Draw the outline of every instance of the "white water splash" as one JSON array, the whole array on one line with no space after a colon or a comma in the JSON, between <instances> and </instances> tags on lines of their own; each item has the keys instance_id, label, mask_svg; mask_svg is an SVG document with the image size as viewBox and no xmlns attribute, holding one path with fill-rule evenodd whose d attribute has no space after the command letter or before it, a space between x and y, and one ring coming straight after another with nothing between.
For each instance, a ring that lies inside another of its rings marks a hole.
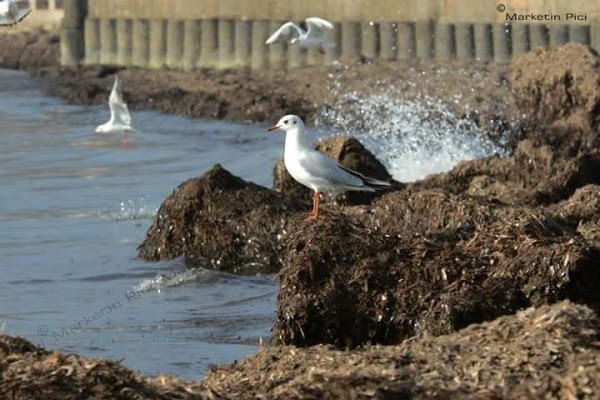
<instances>
[{"instance_id":1,"label":"white water splash","mask_svg":"<svg viewBox=\"0 0 600 400\"><path fill-rule=\"evenodd\" d=\"M159 208L154 204L148 204L148 200L143 197L137 200L129 200L120 202L116 209L104 209L100 212L100 216L103 218L115 221L135 220L153 219Z\"/></svg>"},{"instance_id":2,"label":"white water splash","mask_svg":"<svg viewBox=\"0 0 600 400\"><path fill-rule=\"evenodd\" d=\"M497 154L502 156L506 154L505 148L485 138L484 133L474 121L457 117L439 100L424 96L417 100L403 100L387 94L372 94L364 96L352 92L338 97L345 106L338 109L322 110L316 124L339 130L346 134L355 136L387 166L389 171L396 180L405 182L421 179L430 174L448 171L459 162ZM458 102L458 98L451 100Z\"/></svg>"},{"instance_id":3,"label":"white water splash","mask_svg":"<svg viewBox=\"0 0 600 400\"><path fill-rule=\"evenodd\" d=\"M193 282L208 282L218 278L219 274L214 271L197 268L178 272L173 272L159 275L154 278L146 279L139 283L134 289L134 291L143 293L153 291L159 292L163 289L167 288L176 287Z\"/></svg>"}]
</instances>

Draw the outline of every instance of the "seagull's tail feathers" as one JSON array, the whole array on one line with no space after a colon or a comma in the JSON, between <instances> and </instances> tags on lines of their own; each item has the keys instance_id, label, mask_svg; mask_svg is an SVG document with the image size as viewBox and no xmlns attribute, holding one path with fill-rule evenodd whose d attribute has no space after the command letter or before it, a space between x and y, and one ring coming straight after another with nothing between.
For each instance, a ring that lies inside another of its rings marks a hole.
<instances>
[{"instance_id":1,"label":"seagull's tail feathers","mask_svg":"<svg viewBox=\"0 0 600 400\"><path fill-rule=\"evenodd\" d=\"M356 188L353 190L363 190L367 191L384 190L390 188L391 184L387 182L366 176L358 172L344 167L340 165L337 165L342 169L352 175L359 178L363 181L364 186L362 186L362 189Z\"/></svg>"},{"instance_id":2,"label":"seagull's tail feathers","mask_svg":"<svg viewBox=\"0 0 600 400\"><path fill-rule=\"evenodd\" d=\"M383 190L387 189L391 187L391 183L383 181L368 177L363 176L363 180L366 186L367 186L376 190Z\"/></svg>"}]
</instances>

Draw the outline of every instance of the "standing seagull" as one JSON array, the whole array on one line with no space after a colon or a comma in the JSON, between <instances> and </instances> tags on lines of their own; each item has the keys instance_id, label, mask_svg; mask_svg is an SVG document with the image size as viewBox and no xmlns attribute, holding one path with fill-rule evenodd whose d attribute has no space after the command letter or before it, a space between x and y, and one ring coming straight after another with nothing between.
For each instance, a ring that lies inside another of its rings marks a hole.
<instances>
[{"instance_id":1,"label":"standing seagull","mask_svg":"<svg viewBox=\"0 0 600 400\"><path fill-rule=\"evenodd\" d=\"M333 194L344 191L367 191L372 192L378 189L384 189L392 186L387 182L368 177L340 165L331 158L313 148L307 137L306 130L301 119L295 115L286 115L280 119L277 124L267 130L271 131L279 129L286 132L285 144L284 161L287 170L295 180L314 191L312 212L308 215L307 220L313 220L319 216L320 192L328 192Z\"/></svg>"},{"instance_id":2,"label":"standing seagull","mask_svg":"<svg viewBox=\"0 0 600 400\"><path fill-rule=\"evenodd\" d=\"M306 48L311 48L318 47L320 53L325 54L324 47L334 47L333 43L329 42L324 30L333 30L334 26L329 21L315 17L310 17L305 20L307 28L306 32L297 25L292 22L287 22L283 25L266 40L266 45L290 39L291 44Z\"/></svg>"},{"instance_id":3,"label":"standing seagull","mask_svg":"<svg viewBox=\"0 0 600 400\"><path fill-rule=\"evenodd\" d=\"M123 132L123 146L126 147L128 146L127 132L136 132L138 131L131 126L131 117L127 106L122 97L120 90L120 82L118 76L115 76L115 79L112 90L109 97L109 104L111 115L110 120L106 123L98 126L95 131L97 133L110 133Z\"/></svg>"},{"instance_id":4,"label":"standing seagull","mask_svg":"<svg viewBox=\"0 0 600 400\"><path fill-rule=\"evenodd\" d=\"M31 8L26 8L20 9L15 0L0 0L0 26L12 26L23 20L31 11Z\"/></svg>"}]
</instances>

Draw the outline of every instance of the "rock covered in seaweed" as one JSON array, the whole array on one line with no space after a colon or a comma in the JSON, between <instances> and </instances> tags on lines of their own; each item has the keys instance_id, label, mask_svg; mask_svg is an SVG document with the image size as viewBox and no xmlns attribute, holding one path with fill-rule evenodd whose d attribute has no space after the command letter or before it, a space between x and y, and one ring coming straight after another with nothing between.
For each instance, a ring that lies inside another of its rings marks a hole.
<instances>
[{"instance_id":1,"label":"rock covered in seaweed","mask_svg":"<svg viewBox=\"0 0 600 400\"><path fill-rule=\"evenodd\" d=\"M574 157L563 157L558 150L554 150L549 146L536 146L531 140L521 141L511 158L490 157L461 162L449 172L433 175L411 186L417 188L442 188L453 193L466 193L473 196L483 197L515 205L548 205L567 198L578 188L587 184L600 183L600 152L596 151L582 153Z\"/></svg>"},{"instance_id":2,"label":"rock covered in seaweed","mask_svg":"<svg viewBox=\"0 0 600 400\"><path fill-rule=\"evenodd\" d=\"M150 377L139 374L125 367L118 362L101 359L93 359L81 356L54 351L48 351L29 342L24 339L0 334L0 398L10 400L36 399L53 400L101 399L106 400L146 399L153 400L177 399L181 400L202 399L215 399L215 394L211 390L196 383L166 376Z\"/></svg>"},{"instance_id":3,"label":"rock covered in seaweed","mask_svg":"<svg viewBox=\"0 0 600 400\"><path fill-rule=\"evenodd\" d=\"M600 57L592 48L578 44L571 43L560 47L539 48L525 54L517 56L511 64L510 73L511 90L516 106L525 114L526 128L526 137L533 139L538 144L547 144L555 148L560 148L566 154L574 155L581 149L598 147L600 143L594 143L595 133L600 126Z\"/></svg>"},{"instance_id":4,"label":"rock covered in seaweed","mask_svg":"<svg viewBox=\"0 0 600 400\"><path fill-rule=\"evenodd\" d=\"M424 335L394 346L369 346L353 351L342 351L326 346L314 346L306 348L279 346L263 351L241 362L219 367L210 372L203 382L218 392L224 391L234 398L295 399L317 398L342 399L507 399L524 398L597 399L600 395L600 350L598 346L600 323L594 310L566 301L555 304L529 309L485 323L473 325L452 334L436 337Z\"/></svg>"},{"instance_id":5,"label":"rock covered in seaweed","mask_svg":"<svg viewBox=\"0 0 600 400\"><path fill-rule=\"evenodd\" d=\"M236 272L253 272L258 270L264 272L278 270L281 247L279 237L284 234L288 223L288 216L294 209L294 205L268 189L234 176L219 165L215 166L201 177L190 179L184 182L162 203L144 241L139 247L139 257L146 260L164 260L184 256L188 263Z\"/></svg>"},{"instance_id":6,"label":"rock covered in seaweed","mask_svg":"<svg viewBox=\"0 0 600 400\"><path fill-rule=\"evenodd\" d=\"M442 226L433 222L428 231L404 230L405 226L411 227L415 222L403 224L401 219L391 220L387 228L378 231L374 223L369 226L342 215L329 215L286 237L277 316L274 328L275 339L280 343L301 346L325 343L343 347L352 347L368 343L398 343L407 338L426 332L436 335L447 334L474 323L491 320L529 306L538 306L566 299L585 302L595 308L600 308L600 298L596 289L600 284L600 278L596 266L600 250L591 246L568 226L544 212L524 207L519 208L497 204L479 205L450 196L448 202L438 201L438 210L429 209L430 213L448 212L448 219L440 215L440 221L450 220L457 209L461 214L455 221L467 220ZM478 206L483 211L480 221L460 209L475 210ZM386 195L400 200L401 192Z\"/></svg>"}]
</instances>

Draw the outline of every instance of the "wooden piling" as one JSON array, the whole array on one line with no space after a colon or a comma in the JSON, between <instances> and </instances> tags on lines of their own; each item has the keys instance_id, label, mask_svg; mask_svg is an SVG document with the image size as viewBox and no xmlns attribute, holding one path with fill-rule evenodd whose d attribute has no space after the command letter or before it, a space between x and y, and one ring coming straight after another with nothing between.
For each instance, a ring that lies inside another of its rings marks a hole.
<instances>
[{"instance_id":1,"label":"wooden piling","mask_svg":"<svg viewBox=\"0 0 600 400\"><path fill-rule=\"evenodd\" d=\"M537 47L545 47L549 45L549 34L548 29L545 25L541 24L529 24L529 34L530 48L533 49Z\"/></svg>"},{"instance_id":2,"label":"wooden piling","mask_svg":"<svg viewBox=\"0 0 600 400\"><path fill-rule=\"evenodd\" d=\"M132 50L131 65L142 67L147 67L149 63L150 43L150 24L148 20L144 19L137 19L133 21L132 30Z\"/></svg>"},{"instance_id":3,"label":"wooden piling","mask_svg":"<svg viewBox=\"0 0 600 400\"><path fill-rule=\"evenodd\" d=\"M434 21L430 20L423 21L417 21L415 24L415 32L416 54L417 58L422 59L429 59L433 58L434 54L434 47L435 25Z\"/></svg>"},{"instance_id":4,"label":"wooden piling","mask_svg":"<svg viewBox=\"0 0 600 400\"><path fill-rule=\"evenodd\" d=\"M411 22L398 22L397 25L397 56L399 60L407 60L412 59L416 57L416 30L415 23Z\"/></svg>"},{"instance_id":5,"label":"wooden piling","mask_svg":"<svg viewBox=\"0 0 600 400\"><path fill-rule=\"evenodd\" d=\"M391 61L397 59L397 28L396 23L387 21L381 22L379 27L380 41L380 59L384 61Z\"/></svg>"},{"instance_id":6,"label":"wooden piling","mask_svg":"<svg viewBox=\"0 0 600 400\"><path fill-rule=\"evenodd\" d=\"M163 19L150 20L150 31L149 38L150 36L149 53L149 64L150 68L163 68L166 64L166 54L167 38L166 40L167 21Z\"/></svg>"},{"instance_id":7,"label":"wooden piling","mask_svg":"<svg viewBox=\"0 0 600 400\"><path fill-rule=\"evenodd\" d=\"M446 23L439 22L435 24L434 32L434 55L436 59L443 60L449 60L456 57L455 36L455 29L454 25Z\"/></svg>"},{"instance_id":8,"label":"wooden piling","mask_svg":"<svg viewBox=\"0 0 600 400\"><path fill-rule=\"evenodd\" d=\"M267 46L265 42L269 36L269 28L270 24L268 21L256 20L252 22L251 47L251 60L250 64L252 69L261 69L268 66L268 59Z\"/></svg>"},{"instance_id":9,"label":"wooden piling","mask_svg":"<svg viewBox=\"0 0 600 400\"><path fill-rule=\"evenodd\" d=\"M85 42L84 38L85 20L87 16L87 11L88 7L87 0L64 0L64 12L60 29L60 39L61 65L74 65L84 61L85 53Z\"/></svg>"},{"instance_id":10,"label":"wooden piling","mask_svg":"<svg viewBox=\"0 0 600 400\"><path fill-rule=\"evenodd\" d=\"M234 66L235 62L235 25L233 20L229 19L218 19L218 37L217 41L218 45L218 61L217 66L220 68L229 68Z\"/></svg>"},{"instance_id":11,"label":"wooden piling","mask_svg":"<svg viewBox=\"0 0 600 400\"><path fill-rule=\"evenodd\" d=\"M490 61L493 57L493 43L492 24L475 24L474 27L475 55L476 60L481 61Z\"/></svg>"},{"instance_id":12,"label":"wooden piling","mask_svg":"<svg viewBox=\"0 0 600 400\"><path fill-rule=\"evenodd\" d=\"M100 34L99 21L96 19L86 19L85 24L84 36L85 40L85 64L96 64L100 63Z\"/></svg>"},{"instance_id":13,"label":"wooden piling","mask_svg":"<svg viewBox=\"0 0 600 400\"><path fill-rule=\"evenodd\" d=\"M523 24L513 24L511 28L511 38L512 52L513 56L519 54L529 52L530 48L529 25Z\"/></svg>"},{"instance_id":14,"label":"wooden piling","mask_svg":"<svg viewBox=\"0 0 600 400\"><path fill-rule=\"evenodd\" d=\"M187 71L194 69L196 67L200 52L200 20L185 20L183 28L183 45L182 68Z\"/></svg>"},{"instance_id":15,"label":"wooden piling","mask_svg":"<svg viewBox=\"0 0 600 400\"><path fill-rule=\"evenodd\" d=\"M511 25L502 23L504 24L495 24L493 30L493 46L494 60L497 62L506 62L510 60L511 54Z\"/></svg>"},{"instance_id":16,"label":"wooden piling","mask_svg":"<svg viewBox=\"0 0 600 400\"><path fill-rule=\"evenodd\" d=\"M128 19L120 19L116 21L116 31L117 53L116 60L117 64L126 66L131 64L132 52L132 21Z\"/></svg>"},{"instance_id":17,"label":"wooden piling","mask_svg":"<svg viewBox=\"0 0 600 400\"><path fill-rule=\"evenodd\" d=\"M342 22L341 27L341 49L340 57L343 63L349 63L357 60L360 55L361 47L361 28L360 23L348 21L349 22Z\"/></svg>"},{"instance_id":18,"label":"wooden piling","mask_svg":"<svg viewBox=\"0 0 600 400\"><path fill-rule=\"evenodd\" d=\"M166 64L169 68L178 69L182 68L183 62L183 20L171 19L167 23L167 39L166 60Z\"/></svg>"},{"instance_id":19,"label":"wooden piling","mask_svg":"<svg viewBox=\"0 0 600 400\"><path fill-rule=\"evenodd\" d=\"M569 42L579 43L585 45L590 45L590 26L576 24L568 25L569 35Z\"/></svg>"},{"instance_id":20,"label":"wooden piling","mask_svg":"<svg viewBox=\"0 0 600 400\"><path fill-rule=\"evenodd\" d=\"M568 42L568 25L557 24L549 26L549 42L550 46L560 46Z\"/></svg>"},{"instance_id":21,"label":"wooden piling","mask_svg":"<svg viewBox=\"0 0 600 400\"><path fill-rule=\"evenodd\" d=\"M283 68L286 66L287 62L286 56L288 44L285 42L279 42L268 45L266 45L268 50L268 62L270 67L275 68ZM281 27L281 21L269 21L269 34L274 32Z\"/></svg>"},{"instance_id":22,"label":"wooden piling","mask_svg":"<svg viewBox=\"0 0 600 400\"><path fill-rule=\"evenodd\" d=\"M216 67L218 63L218 21L215 19L205 19L201 21L200 48L200 56L198 65L203 68L209 68Z\"/></svg>"},{"instance_id":23,"label":"wooden piling","mask_svg":"<svg viewBox=\"0 0 600 400\"><path fill-rule=\"evenodd\" d=\"M114 64L116 61L117 44L116 29L116 21L111 19L101 19L100 22L100 46L101 50L100 55L100 63L105 64Z\"/></svg>"},{"instance_id":24,"label":"wooden piling","mask_svg":"<svg viewBox=\"0 0 600 400\"><path fill-rule=\"evenodd\" d=\"M460 23L455 25L456 52L456 57L459 59L464 59L469 60L475 58L475 47L473 25L469 23Z\"/></svg>"},{"instance_id":25,"label":"wooden piling","mask_svg":"<svg viewBox=\"0 0 600 400\"><path fill-rule=\"evenodd\" d=\"M368 60L374 61L378 58L379 54L379 24L372 21L365 21L360 24L361 29L360 48L359 53Z\"/></svg>"},{"instance_id":26,"label":"wooden piling","mask_svg":"<svg viewBox=\"0 0 600 400\"><path fill-rule=\"evenodd\" d=\"M252 23L249 21L239 20L235 22L235 55L236 65L244 67L250 66L250 60L252 44Z\"/></svg>"}]
</instances>

